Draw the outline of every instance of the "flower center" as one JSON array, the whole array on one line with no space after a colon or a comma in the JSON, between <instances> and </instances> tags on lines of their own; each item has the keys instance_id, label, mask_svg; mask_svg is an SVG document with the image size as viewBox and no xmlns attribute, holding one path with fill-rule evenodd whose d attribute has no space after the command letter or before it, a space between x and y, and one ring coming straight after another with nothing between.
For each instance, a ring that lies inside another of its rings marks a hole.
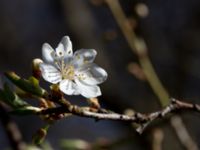
<instances>
[{"instance_id":1,"label":"flower center","mask_svg":"<svg viewBox=\"0 0 200 150\"><path fill-rule=\"evenodd\" d=\"M65 79L73 80L75 75L75 73L74 66L70 65L65 67L64 67L62 71L62 78Z\"/></svg>"}]
</instances>

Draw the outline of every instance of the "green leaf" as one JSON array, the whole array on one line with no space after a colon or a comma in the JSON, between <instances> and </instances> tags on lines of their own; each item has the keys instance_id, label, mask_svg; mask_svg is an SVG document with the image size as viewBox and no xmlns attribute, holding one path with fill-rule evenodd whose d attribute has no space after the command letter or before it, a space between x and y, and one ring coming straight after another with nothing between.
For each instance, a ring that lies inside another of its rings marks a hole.
<instances>
[{"instance_id":1,"label":"green leaf","mask_svg":"<svg viewBox=\"0 0 200 150\"><path fill-rule=\"evenodd\" d=\"M27 103L18 97L18 95L11 90L7 84L5 84L4 87L4 89L0 89L0 99L6 103L7 104L14 108L16 108L28 106L28 103Z\"/></svg>"},{"instance_id":2,"label":"green leaf","mask_svg":"<svg viewBox=\"0 0 200 150\"><path fill-rule=\"evenodd\" d=\"M13 72L6 72L5 74L8 79L14 84L18 87L25 91L26 92L30 93L34 95L42 97L43 95L44 97L45 91L45 90L39 86L39 82L36 78L32 77L29 78L29 80L23 79Z\"/></svg>"}]
</instances>

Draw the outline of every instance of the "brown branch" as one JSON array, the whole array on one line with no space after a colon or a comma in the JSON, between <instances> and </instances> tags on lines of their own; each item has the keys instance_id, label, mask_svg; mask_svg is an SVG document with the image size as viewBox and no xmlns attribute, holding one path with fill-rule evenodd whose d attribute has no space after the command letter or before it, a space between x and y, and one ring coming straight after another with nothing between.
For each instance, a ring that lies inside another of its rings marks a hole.
<instances>
[{"instance_id":1,"label":"brown branch","mask_svg":"<svg viewBox=\"0 0 200 150\"><path fill-rule=\"evenodd\" d=\"M3 127L4 127L9 140L11 146L13 150L25 150L26 148L26 146L22 139L21 133L20 132L16 124L12 121L10 117L6 111L6 110L2 104L1 102L0 105L0 120L2 123Z\"/></svg>"},{"instance_id":2,"label":"brown branch","mask_svg":"<svg viewBox=\"0 0 200 150\"><path fill-rule=\"evenodd\" d=\"M156 119L158 118L162 118L166 116L167 114L180 110L191 110L195 111L200 112L200 105L196 104L189 103L180 101L175 99L171 99L171 103L163 109L160 111L155 112L148 115L149 119L150 120L142 124L137 128L137 132L142 133L145 128L152 122Z\"/></svg>"},{"instance_id":3,"label":"brown branch","mask_svg":"<svg viewBox=\"0 0 200 150\"><path fill-rule=\"evenodd\" d=\"M167 106L159 111L154 112L147 114L137 113L139 112L134 113L134 115L130 116L128 115L120 114L104 110L104 111L99 110L95 109L91 109L88 107L81 107L74 105L73 105L68 101L65 99L60 99L62 100L54 101L55 102L61 105L61 107L45 109L41 110L38 114L43 115L49 114L54 114L71 113L71 114L83 117L92 118L96 120L112 120L128 122L136 123L140 126L136 129L137 132L142 133L147 126L154 121L160 118L164 118L165 117L170 113L175 112L179 110L184 110L191 111L200 112L200 105L181 101L176 99L171 99L171 103Z\"/></svg>"}]
</instances>

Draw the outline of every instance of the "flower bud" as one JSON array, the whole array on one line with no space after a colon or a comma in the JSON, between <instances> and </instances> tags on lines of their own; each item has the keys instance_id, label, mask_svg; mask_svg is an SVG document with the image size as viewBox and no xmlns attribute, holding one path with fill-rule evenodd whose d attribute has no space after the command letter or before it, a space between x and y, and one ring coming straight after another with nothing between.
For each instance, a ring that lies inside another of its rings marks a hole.
<instances>
[{"instance_id":1,"label":"flower bud","mask_svg":"<svg viewBox=\"0 0 200 150\"><path fill-rule=\"evenodd\" d=\"M47 133L49 126L48 125L44 127L39 129L33 136L33 143L38 145L42 144L43 140L44 141L47 134Z\"/></svg>"},{"instance_id":2,"label":"flower bud","mask_svg":"<svg viewBox=\"0 0 200 150\"><path fill-rule=\"evenodd\" d=\"M41 73L39 65L44 62L40 59L38 58L34 59L33 58L32 65L32 73L35 78L39 79L41 77Z\"/></svg>"},{"instance_id":3,"label":"flower bud","mask_svg":"<svg viewBox=\"0 0 200 150\"><path fill-rule=\"evenodd\" d=\"M100 105L98 99L96 98L91 98L86 100L88 101L88 102L91 107L96 109L100 109Z\"/></svg>"}]
</instances>

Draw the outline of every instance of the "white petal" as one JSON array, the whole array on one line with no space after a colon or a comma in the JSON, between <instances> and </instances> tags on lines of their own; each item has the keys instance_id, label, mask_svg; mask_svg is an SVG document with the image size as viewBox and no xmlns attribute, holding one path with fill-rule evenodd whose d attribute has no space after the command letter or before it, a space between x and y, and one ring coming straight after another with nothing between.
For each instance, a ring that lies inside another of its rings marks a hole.
<instances>
[{"instance_id":1,"label":"white petal","mask_svg":"<svg viewBox=\"0 0 200 150\"><path fill-rule=\"evenodd\" d=\"M73 59L73 63L75 67L79 67L85 64L92 63L94 60L97 54L96 50L92 49L79 49L81 50L77 50L74 54Z\"/></svg>"},{"instance_id":2,"label":"white petal","mask_svg":"<svg viewBox=\"0 0 200 150\"><path fill-rule=\"evenodd\" d=\"M47 81L51 83L55 84L61 81L62 78L61 75L60 71L54 66L49 64L42 63L40 64L40 68L42 75L42 77Z\"/></svg>"},{"instance_id":3,"label":"white petal","mask_svg":"<svg viewBox=\"0 0 200 150\"><path fill-rule=\"evenodd\" d=\"M53 49L48 43L44 43L42 47L42 52L43 60L48 63L52 63L54 61L54 57L53 56L55 55L55 51Z\"/></svg>"},{"instance_id":4,"label":"white petal","mask_svg":"<svg viewBox=\"0 0 200 150\"><path fill-rule=\"evenodd\" d=\"M67 80L62 80L59 85L60 90L64 93L68 95L75 95L79 94L77 90L77 86L73 81Z\"/></svg>"},{"instance_id":5,"label":"white petal","mask_svg":"<svg viewBox=\"0 0 200 150\"><path fill-rule=\"evenodd\" d=\"M78 68L80 69L76 72L77 78L78 76L81 80L82 78L82 82L89 85L94 85L102 83L106 80L108 75L107 76L107 72L104 69L93 63L92 64L86 65L83 67L82 66L82 69Z\"/></svg>"},{"instance_id":6,"label":"white petal","mask_svg":"<svg viewBox=\"0 0 200 150\"><path fill-rule=\"evenodd\" d=\"M59 43L56 49L56 53L58 58L63 58L65 54L64 45L61 43Z\"/></svg>"},{"instance_id":7,"label":"white petal","mask_svg":"<svg viewBox=\"0 0 200 150\"><path fill-rule=\"evenodd\" d=\"M79 80L78 79L76 80L75 81L77 85L77 88L81 95L87 98L94 98L101 95L101 91L99 87L99 86L94 85L94 86L87 85L83 83Z\"/></svg>"},{"instance_id":8,"label":"white petal","mask_svg":"<svg viewBox=\"0 0 200 150\"><path fill-rule=\"evenodd\" d=\"M65 58L67 56L68 57L72 57L73 55L72 47L72 43L69 37L70 36L64 36L61 41L62 45L63 44L65 52L67 52L65 54Z\"/></svg>"},{"instance_id":9,"label":"white petal","mask_svg":"<svg viewBox=\"0 0 200 150\"><path fill-rule=\"evenodd\" d=\"M56 49L56 53L58 57L58 59L63 59L63 58L65 59L65 63L69 63L71 61L73 54L72 47L72 43L69 37L68 36L64 36L61 41L58 45Z\"/></svg>"}]
</instances>

